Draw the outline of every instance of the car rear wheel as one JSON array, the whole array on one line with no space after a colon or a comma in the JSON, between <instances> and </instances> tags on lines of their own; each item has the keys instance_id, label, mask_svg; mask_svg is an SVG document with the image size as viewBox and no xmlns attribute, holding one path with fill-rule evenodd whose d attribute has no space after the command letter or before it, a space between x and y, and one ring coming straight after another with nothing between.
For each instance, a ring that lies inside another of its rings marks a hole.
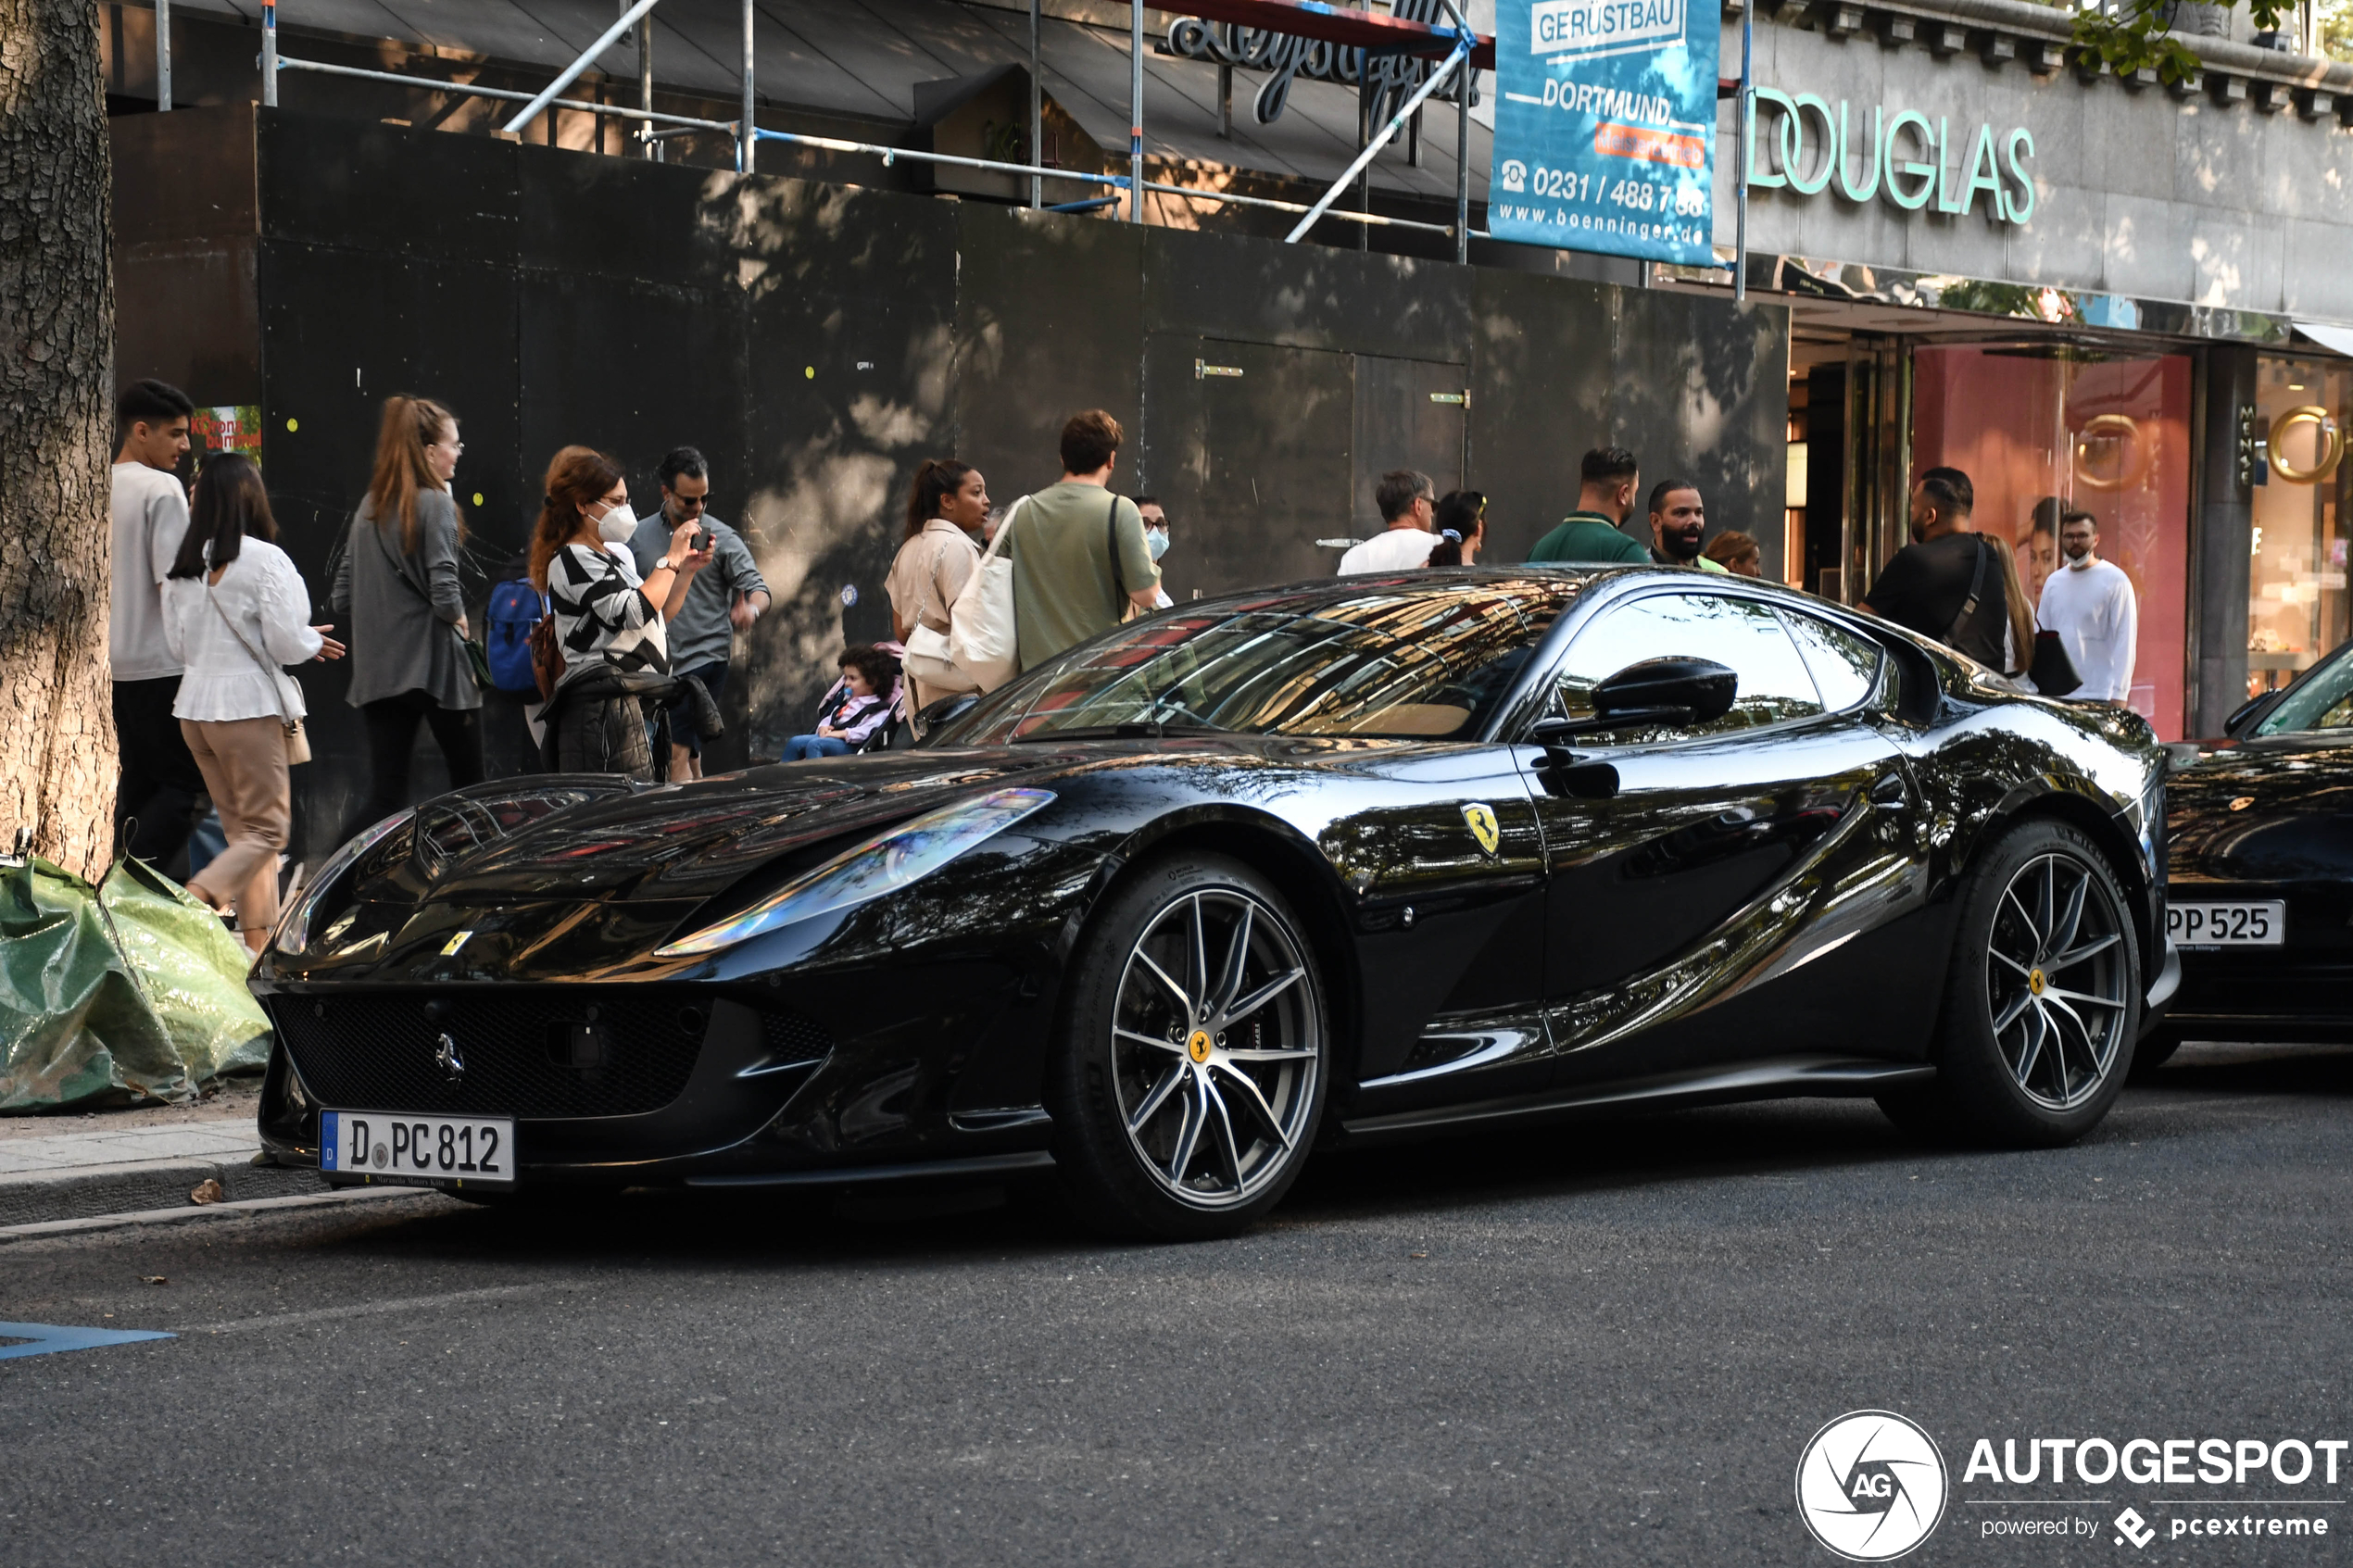
<instances>
[{"instance_id":1,"label":"car rear wheel","mask_svg":"<svg viewBox=\"0 0 2353 1568\"><path fill-rule=\"evenodd\" d=\"M1181 854L1151 865L1112 896L1075 955L1051 1092L1058 1160L1073 1202L1088 1223L1115 1234L1170 1239L1207 1238L1238 1233L1277 1204L1302 1168L1326 1097L1330 1056L1321 985L1311 950L1279 893L1245 866L1222 857Z\"/></svg>"},{"instance_id":2,"label":"car rear wheel","mask_svg":"<svg viewBox=\"0 0 2353 1568\"><path fill-rule=\"evenodd\" d=\"M2123 895L2103 857L2080 833L2061 823L2036 821L2012 830L1987 852L1964 898L1939 1026L1936 1081L1922 1088L1883 1098L1881 1105L1906 1130L2010 1147L2056 1147L2080 1138L2107 1113L2131 1069L2142 993L2139 944Z\"/></svg>"}]
</instances>

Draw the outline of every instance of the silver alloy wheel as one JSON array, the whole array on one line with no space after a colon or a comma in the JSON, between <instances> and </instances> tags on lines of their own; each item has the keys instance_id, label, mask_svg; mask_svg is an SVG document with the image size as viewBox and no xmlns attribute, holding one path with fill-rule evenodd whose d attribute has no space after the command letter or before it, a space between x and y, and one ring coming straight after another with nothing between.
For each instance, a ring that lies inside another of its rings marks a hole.
<instances>
[{"instance_id":1,"label":"silver alloy wheel","mask_svg":"<svg viewBox=\"0 0 2353 1568\"><path fill-rule=\"evenodd\" d=\"M1988 1002L1994 1038L2006 1066L2021 1092L2046 1110L2067 1111L2087 1101L2105 1081L2122 1046L2129 1007L2128 924L2105 883L2074 857L2046 852L2031 859L2013 875L1997 907L1989 940Z\"/></svg>"},{"instance_id":2,"label":"silver alloy wheel","mask_svg":"<svg viewBox=\"0 0 2353 1568\"><path fill-rule=\"evenodd\" d=\"M1323 1055L1323 1024L1303 960L1283 922L1265 904L1239 890L1219 889L1190 893L1160 910L1132 947L1118 985L1110 1043L1116 1106L1133 1148L1157 1185L1192 1208L1223 1209L1248 1202L1278 1175L1307 1135Z\"/></svg>"}]
</instances>

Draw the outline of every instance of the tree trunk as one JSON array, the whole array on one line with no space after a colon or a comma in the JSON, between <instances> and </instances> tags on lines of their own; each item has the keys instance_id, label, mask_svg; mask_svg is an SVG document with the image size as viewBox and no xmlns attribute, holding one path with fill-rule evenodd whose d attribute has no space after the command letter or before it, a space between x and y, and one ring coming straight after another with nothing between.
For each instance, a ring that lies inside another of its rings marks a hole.
<instances>
[{"instance_id":1,"label":"tree trunk","mask_svg":"<svg viewBox=\"0 0 2353 1568\"><path fill-rule=\"evenodd\" d=\"M111 275L110 155L100 69L98 6L90 0L0 0L0 850L28 825L37 851L70 870L94 875L108 864L117 768L107 650L110 550L108 508L113 389L114 307Z\"/></svg>"}]
</instances>

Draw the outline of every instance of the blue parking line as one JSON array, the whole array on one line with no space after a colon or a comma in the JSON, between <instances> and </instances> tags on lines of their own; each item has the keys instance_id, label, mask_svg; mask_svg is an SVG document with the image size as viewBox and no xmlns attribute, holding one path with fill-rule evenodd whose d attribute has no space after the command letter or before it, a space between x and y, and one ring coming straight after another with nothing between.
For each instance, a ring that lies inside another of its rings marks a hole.
<instances>
[{"instance_id":1,"label":"blue parking line","mask_svg":"<svg viewBox=\"0 0 2353 1568\"><path fill-rule=\"evenodd\" d=\"M0 1322L0 1338L26 1340L30 1343L0 1345L0 1360L92 1348L132 1342L173 1338L176 1335L156 1331L112 1330L80 1326Z\"/></svg>"}]
</instances>

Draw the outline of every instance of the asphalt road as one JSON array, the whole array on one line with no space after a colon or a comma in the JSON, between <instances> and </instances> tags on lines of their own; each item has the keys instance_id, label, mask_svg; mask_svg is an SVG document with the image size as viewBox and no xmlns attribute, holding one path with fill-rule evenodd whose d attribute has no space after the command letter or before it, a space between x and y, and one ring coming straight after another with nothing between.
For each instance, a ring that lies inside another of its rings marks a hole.
<instances>
[{"instance_id":1,"label":"asphalt road","mask_svg":"<svg viewBox=\"0 0 2353 1568\"><path fill-rule=\"evenodd\" d=\"M1680 1113L1322 1160L1274 1222L1239 1241L1179 1248L1103 1246L1076 1233L1041 1197L946 1214L905 1199L812 1214L802 1201L627 1200L589 1221L483 1212L437 1198L0 1246L0 1320L173 1330L180 1338L0 1361L0 1562L10 1564L1252 1562L1832 1563L1798 1521L1792 1478L1809 1436L1856 1408L1899 1411L1933 1435L1951 1471L1951 1506L1911 1562L2309 1562L2338 1559L2353 1528L2353 1461L2334 1485L2016 1486L1961 1476L1976 1437L2348 1437L2353 1052L2192 1051L2072 1150L1990 1156L1908 1147L1867 1104L1817 1102ZM2261 1503L2343 1526L2325 1538L2171 1539L2165 1500L2193 1497L2260 1520ZM2100 1524L2090 1537L1988 1537L1991 1521L2078 1515ZM2120 1543L2105 1521L2130 1503L2160 1527L2145 1550Z\"/></svg>"}]
</instances>

